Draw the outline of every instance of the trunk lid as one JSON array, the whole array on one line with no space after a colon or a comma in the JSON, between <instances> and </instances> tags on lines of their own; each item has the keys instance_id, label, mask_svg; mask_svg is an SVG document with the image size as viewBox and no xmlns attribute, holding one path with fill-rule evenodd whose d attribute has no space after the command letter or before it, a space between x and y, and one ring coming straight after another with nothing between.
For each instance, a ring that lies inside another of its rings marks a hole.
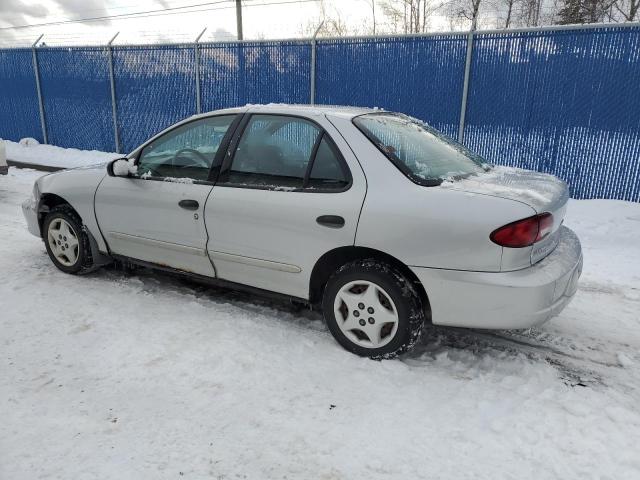
<instances>
[{"instance_id":1,"label":"trunk lid","mask_svg":"<svg viewBox=\"0 0 640 480\"><path fill-rule=\"evenodd\" d=\"M530 263L533 264L541 260L553 251L558 243L560 228L565 216L569 195L568 184L552 175L511 167L496 166L488 172L449 182L445 182L442 186L471 193L490 195L523 203L529 206L538 214L548 212L553 214L554 221L551 233L542 240L530 247ZM509 269L509 265L505 265Z\"/></svg>"}]
</instances>

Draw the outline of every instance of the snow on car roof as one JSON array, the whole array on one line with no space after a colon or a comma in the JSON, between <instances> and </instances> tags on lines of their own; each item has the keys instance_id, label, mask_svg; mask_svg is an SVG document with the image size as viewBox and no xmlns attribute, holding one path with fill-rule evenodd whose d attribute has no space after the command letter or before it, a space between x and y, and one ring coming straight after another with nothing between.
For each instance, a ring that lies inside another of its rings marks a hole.
<instances>
[{"instance_id":1,"label":"snow on car roof","mask_svg":"<svg viewBox=\"0 0 640 480\"><path fill-rule=\"evenodd\" d=\"M194 117L205 117L212 114L229 113L255 112L268 113L287 113L292 114L296 113L308 115L310 114L329 115L351 118L358 115L382 110L376 107L372 108L349 106L327 105L289 104L269 103L271 104L248 104L244 106L212 111L204 113Z\"/></svg>"}]
</instances>

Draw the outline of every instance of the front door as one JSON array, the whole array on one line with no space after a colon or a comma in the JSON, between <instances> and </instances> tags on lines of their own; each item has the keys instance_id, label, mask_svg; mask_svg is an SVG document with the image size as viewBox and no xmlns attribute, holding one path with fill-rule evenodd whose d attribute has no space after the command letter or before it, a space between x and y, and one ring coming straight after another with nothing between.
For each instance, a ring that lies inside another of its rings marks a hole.
<instances>
[{"instance_id":1,"label":"front door","mask_svg":"<svg viewBox=\"0 0 640 480\"><path fill-rule=\"evenodd\" d=\"M208 251L220 278L307 299L311 272L317 260L325 253L337 247L353 245L359 215L366 189L365 179L358 162L334 128L324 117L312 121L295 116L251 114L242 133L231 145L232 159L228 160L208 200L205 216L209 234Z\"/></svg>"},{"instance_id":2,"label":"front door","mask_svg":"<svg viewBox=\"0 0 640 480\"><path fill-rule=\"evenodd\" d=\"M137 158L137 174L128 178L107 176L98 187L95 199L97 221L112 253L202 275L215 276L215 271L206 253L206 246L208 237L203 216L204 207L212 189L210 173L218 158L218 149L235 116L226 115L201 119L183 124L155 139L142 149Z\"/></svg>"}]
</instances>

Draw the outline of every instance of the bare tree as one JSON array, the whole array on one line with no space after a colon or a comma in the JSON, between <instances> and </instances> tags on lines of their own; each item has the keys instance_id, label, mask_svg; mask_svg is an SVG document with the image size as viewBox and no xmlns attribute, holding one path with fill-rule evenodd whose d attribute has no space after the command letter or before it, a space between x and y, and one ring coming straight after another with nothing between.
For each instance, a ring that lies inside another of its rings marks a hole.
<instances>
[{"instance_id":1,"label":"bare tree","mask_svg":"<svg viewBox=\"0 0 640 480\"><path fill-rule=\"evenodd\" d=\"M524 0L487 0L487 4L496 12L496 28L509 28L517 19L517 13Z\"/></svg>"},{"instance_id":2,"label":"bare tree","mask_svg":"<svg viewBox=\"0 0 640 480\"><path fill-rule=\"evenodd\" d=\"M306 24L301 26L301 33L305 36L312 36L318 29L318 36L323 37L340 37L352 35L368 35L372 33L369 25L358 25L348 24L340 14L334 7L328 7L324 0L319 3L320 9L320 17L309 20Z\"/></svg>"},{"instance_id":3,"label":"bare tree","mask_svg":"<svg viewBox=\"0 0 640 480\"><path fill-rule=\"evenodd\" d=\"M480 6L483 0L457 0L451 4L452 14L458 17L459 19L467 21L471 23L471 29L474 30L476 29L480 12Z\"/></svg>"},{"instance_id":4,"label":"bare tree","mask_svg":"<svg viewBox=\"0 0 640 480\"><path fill-rule=\"evenodd\" d=\"M376 13L375 9L376 5L376 0L363 0L365 1L370 5L372 14L372 31L373 35L376 35Z\"/></svg>"},{"instance_id":5,"label":"bare tree","mask_svg":"<svg viewBox=\"0 0 640 480\"><path fill-rule=\"evenodd\" d=\"M506 5L507 9L506 18L504 26L505 29L509 28L511 21L513 10L516 0L502 0L502 2Z\"/></svg>"},{"instance_id":6,"label":"bare tree","mask_svg":"<svg viewBox=\"0 0 640 480\"><path fill-rule=\"evenodd\" d=\"M640 9L640 0L619 0L613 3L613 7L617 13L619 13L626 22L631 22L635 20L640 17L639 13Z\"/></svg>"},{"instance_id":7,"label":"bare tree","mask_svg":"<svg viewBox=\"0 0 640 480\"><path fill-rule=\"evenodd\" d=\"M520 17L524 25L529 27L540 26L540 17L542 6L542 0L523 0L520 10Z\"/></svg>"},{"instance_id":8,"label":"bare tree","mask_svg":"<svg viewBox=\"0 0 640 480\"><path fill-rule=\"evenodd\" d=\"M380 0L380 7L385 16L389 19L392 29L395 33L423 33L428 31L430 17L448 3L451 0Z\"/></svg>"}]
</instances>

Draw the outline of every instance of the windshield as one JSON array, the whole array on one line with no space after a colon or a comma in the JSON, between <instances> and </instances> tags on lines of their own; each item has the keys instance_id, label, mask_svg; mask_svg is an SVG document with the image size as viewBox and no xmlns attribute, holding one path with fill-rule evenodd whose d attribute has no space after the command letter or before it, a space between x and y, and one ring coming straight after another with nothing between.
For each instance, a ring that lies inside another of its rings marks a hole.
<instances>
[{"instance_id":1,"label":"windshield","mask_svg":"<svg viewBox=\"0 0 640 480\"><path fill-rule=\"evenodd\" d=\"M446 179L461 178L488 170L488 166L482 158L455 141L417 119L403 115L391 113L372 113L353 118L354 124L407 176L417 183L428 185L437 185Z\"/></svg>"}]
</instances>

